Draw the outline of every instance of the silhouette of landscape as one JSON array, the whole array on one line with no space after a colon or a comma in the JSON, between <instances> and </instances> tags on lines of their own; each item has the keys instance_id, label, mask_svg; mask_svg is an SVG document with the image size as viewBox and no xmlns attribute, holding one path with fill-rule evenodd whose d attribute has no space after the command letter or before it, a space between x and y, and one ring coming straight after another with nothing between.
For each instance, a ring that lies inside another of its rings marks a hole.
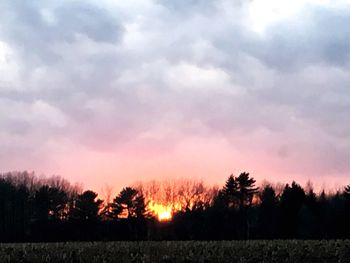
<instances>
[{"instance_id":1,"label":"silhouette of landscape","mask_svg":"<svg viewBox=\"0 0 350 263\"><path fill-rule=\"evenodd\" d=\"M100 199L97 193L91 190L84 190L59 177L43 178L39 179L34 173L23 172L1 173L0 182L0 242L50 242L73 241L103 241L192 240L305 239L343 239L350 238L350 185L334 193L315 193L310 182L305 189L295 182L276 189L270 184L258 187L253 177L247 171L237 175L230 175L220 188L207 187L201 182L186 180L179 181L174 189L166 188L168 200L159 201L158 206L169 207L169 216L162 219L163 211L154 209L162 185L157 181L147 184L138 183L136 187L126 187L108 202Z\"/></svg>"}]
</instances>

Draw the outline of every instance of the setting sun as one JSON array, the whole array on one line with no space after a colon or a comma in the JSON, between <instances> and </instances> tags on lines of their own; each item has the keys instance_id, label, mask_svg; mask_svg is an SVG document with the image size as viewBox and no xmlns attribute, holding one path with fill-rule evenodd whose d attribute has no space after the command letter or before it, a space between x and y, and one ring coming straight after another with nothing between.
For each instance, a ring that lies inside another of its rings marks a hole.
<instances>
[{"instance_id":1,"label":"setting sun","mask_svg":"<svg viewBox=\"0 0 350 263\"><path fill-rule=\"evenodd\" d=\"M158 213L158 220L161 221L167 221L171 220L172 216L171 212L169 211L160 211L162 212Z\"/></svg>"},{"instance_id":2,"label":"setting sun","mask_svg":"<svg viewBox=\"0 0 350 263\"><path fill-rule=\"evenodd\" d=\"M148 205L148 207L150 211L158 220L159 221L169 221L172 219L174 208L175 206L169 204L167 205L160 204L156 204L152 202L151 201Z\"/></svg>"}]
</instances>

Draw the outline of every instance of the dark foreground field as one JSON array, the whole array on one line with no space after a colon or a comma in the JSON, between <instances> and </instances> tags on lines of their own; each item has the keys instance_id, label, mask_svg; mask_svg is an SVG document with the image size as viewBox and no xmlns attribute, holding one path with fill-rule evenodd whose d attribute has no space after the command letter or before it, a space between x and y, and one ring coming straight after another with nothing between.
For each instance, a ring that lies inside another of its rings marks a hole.
<instances>
[{"instance_id":1,"label":"dark foreground field","mask_svg":"<svg viewBox=\"0 0 350 263\"><path fill-rule=\"evenodd\" d=\"M94 262L98 263L117 262L234 262L335 262L350 262L350 240L342 241L284 241L276 240L274 241L243 241L183 242L95 242L55 243L0 244L0 262L34 262L32 263L51 262Z\"/></svg>"}]
</instances>

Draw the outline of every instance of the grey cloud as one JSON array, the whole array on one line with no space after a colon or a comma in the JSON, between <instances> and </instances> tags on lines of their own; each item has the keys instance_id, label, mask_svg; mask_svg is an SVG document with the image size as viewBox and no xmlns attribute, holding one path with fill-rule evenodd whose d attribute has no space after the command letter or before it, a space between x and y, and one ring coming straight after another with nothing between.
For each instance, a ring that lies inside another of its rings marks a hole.
<instances>
[{"instance_id":1,"label":"grey cloud","mask_svg":"<svg viewBox=\"0 0 350 263\"><path fill-rule=\"evenodd\" d=\"M18 82L26 88L18 90L0 89L0 96L8 99L2 111L21 105L21 109L15 114L23 119L3 114L0 119L3 132L8 131L23 137L29 147L32 142L44 144L54 138L67 139L101 151L113 151L121 145L136 144L142 135L156 129L169 131L161 139L149 139L155 144L160 141L174 144L184 136L210 136L218 134L231 142L233 148L253 149L259 145L263 148L267 145L276 150L274 154L292 167L296 158L293 154L301 150L303 158L314 151L320 152L309 158L316 163L327 157L327 149L331 144L334 159L324 163L324 171L332 171L336 165L343 172L349 168L342 161L336 162L337 157L349 156L350 150L346 142L349 138L350 125L346 121L350 113L350 101L348 65L348 24L350 16L350 11L315 8L308 12L304 10L303 21L283 21L267 29L263 37L249 30L243 22L243 12L238 3L230 14L223 12L222 5L227 1L166 1L154 1L154 9L123 21L114 10L105 9L102 2L54 2L53 6L36 1L7 1L2 3L1 12L0 41L6 42L19 57L20 72ZM29 111L38 101L42 102L40 109L51 109L58 119L53 123L44 116L35 116ZM192 65L193 72L187 74L176 67L183 65ZM208 75L213 74L213 80L200 80L195 77L204 73ZM60 121L68 123L59 127ZM256 135L256 141L248 139ZM194 85L186 86L191 80Z\"/></svg>"},{"instance_id":2,"label":"grey cloud","mask_svg":"<svg viewBox=\"0 0 350 263\"><path fill-rule=\"evenodd\" d=\"M177 0L179 1L173 0L158 0L157 2L162 5L169 9L171 11L185 15L190 15L196 12L208 14L212 13L216 11L216 5L221 3L217 0L212 1L208 0Z\"/></svg>"},{"instance_id":3,"label":"grey cloud","mask_svg":"<svg viewBox=\"0 0 350 263\"><path fill-rule=\"evenodd\" d=\"M123 28L115 15L111 15L108 11L101 8L95 4L90 4L83 1L71 2L62 1L61 5L57 3L51 5L48 3L42 3L39 1L6 1L2 3L0 34L6 41L20 50L24 56L28 56L33 61L40 59L43 63L52 62L63 59L53 51L53 46L62 43L68 43L76 41L80 34L99 42L109 42L114 43L122 38ZM45 17L45 13L50 17L49 22Z\"/></svg>"},{"instance_id":4,"label":"grey cloud","mask_svg":"<svg viewBox=\"0 0 350 263\"><path fill-rule=\"evenodd\" d=\"M268 65L277 69L296 70L311 64L321 64L339 66L339 67L348 66L350 47L350 35L349 29L346 25L350 23L350 11L346 9L327 9L319 7L317 8L310 6L305 8L297 20L289 20L273 26L267 30L266 36L261 39L257 39L252 43L247 51L255 56Z\"/></svg>"}]
</instances>

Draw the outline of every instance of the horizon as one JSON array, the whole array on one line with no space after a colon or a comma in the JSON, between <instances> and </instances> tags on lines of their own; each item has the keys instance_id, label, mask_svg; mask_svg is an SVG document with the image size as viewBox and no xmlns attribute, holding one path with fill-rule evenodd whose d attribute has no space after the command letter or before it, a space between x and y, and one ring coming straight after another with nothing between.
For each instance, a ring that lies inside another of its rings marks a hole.
<instances>
[{"instance_id":1,"label":"horizon","mask_svg":"<svg viewBox=\"0 0 350 263\"><path fill-rule=\"evenodd\" d=\"M96 189L92 187L87 187L83 182L73 181L63 176L56 174L50 175L38 174L34 171L9 171L5 172L0 172L0 177L8 175L13 176L17 176L26 173L30 176L34 176L35 179L45 182L51 179L66 180L70 185L78 188L80 192L90 190L95 192L101 200L105 201L107 195L110 195L112 199L118 195L121 191L127 187L131 187L137 189L142 189L142 187L148 187L153 184L155 184L162 188L169 186L182 186L187 183L202 184L207 189L221 189L224 185L228 177L232 175L237 176L242 173L248 173L252 178L257 179L254 174L253 174L248 171L243 171L236 173L230 173L225 176L223 181L216 183L208 183L205 179L192 177L188 178L184 177L180 177L156 178L144 180L137 180L125 185L118 184L116 185L112 185L107 182L99 189ZM266 186L271 186L277 191L282 191L286 184L290 186L293 182L299 185L304 189L312 189L314 193L318 195L324 192L327 194L332 195L338 192L342 192L346 186L350 185L349 183L341 184L335 183L332 185L326 185L325 183L319 184L311 180L299 181L292 179L288 181L273 181L264 179L262 180L256 180L255 184L260 190Z\"/></svg>"},{"instance_id":2,"label":"horizon","mask_svg":"<svg viewBox=\"0 0 350 263\"><path fill-rule=\"evenodd\" d=\"M350 112L349 68L350 48L349 41L350 3L342 0L288 0L218 1L149 0L115 1L111 0L67 1L29 1L3 0L0 7L0 171L32 171L49 176L57 173L71 182L83 183L84 187L100 192L107 183L116 191L141 179L145 181L190 178L204 181L210 185L221 185L230 173L237 174L246 170L259 182L265 180L284 183L295 181L303 185L309 180L318 188L325 186L334 189L350 183L350 126L348 119Z\"/></svg>"},{"instance_id":3,"label":"horizon","mask_svg":"<svg viewBox=\"0 0 350 263\"><path fill-rule=\"evenodd\" d=\"M43 203L40 205L49 204L61 200L61 205L51 207L61 207L63 212L59 220L68 219L67 215L74 216L70 211L74 210L79 199L97 204L94 214L102 220L130 220L130 216L142 217L156 220L160 223L171 223L174 218L187 213L194 213L201 211L209 211L214 208L223 207L219 204L225 204L232 209L240 209L236 201L245 202L240 197L244 196L248 197L247 206L261 209L271 200L284 203L286 199L305 202L305 208L318 202L320 206L326 202L332 203L332 200L348 200L350 193L350 184L337 189L315 189L313 183L309 181L304 186L294 181L290 183L274 183L265 181L259 184L249 172L242 172L236 175L232 174L220 185L209 185L202 181L191 178L184 179L140 181L132 185L127 185L118 191L107 186L100 192L85 188L78 184L74 184L59 176L46 177L42 175L38 176L33 172L17 172L0 173L0 184L5 198L13 190L19 198L23 192L29 203L33 201ZM54 214L59 215L54 208L46 216ZM229 195L237 201L226 199ZM133 211L133 206L141 208ZM233 207L228 206L232 201ZM47 197L49 202L45 203Z\"/></svg>"}]
</instances>

